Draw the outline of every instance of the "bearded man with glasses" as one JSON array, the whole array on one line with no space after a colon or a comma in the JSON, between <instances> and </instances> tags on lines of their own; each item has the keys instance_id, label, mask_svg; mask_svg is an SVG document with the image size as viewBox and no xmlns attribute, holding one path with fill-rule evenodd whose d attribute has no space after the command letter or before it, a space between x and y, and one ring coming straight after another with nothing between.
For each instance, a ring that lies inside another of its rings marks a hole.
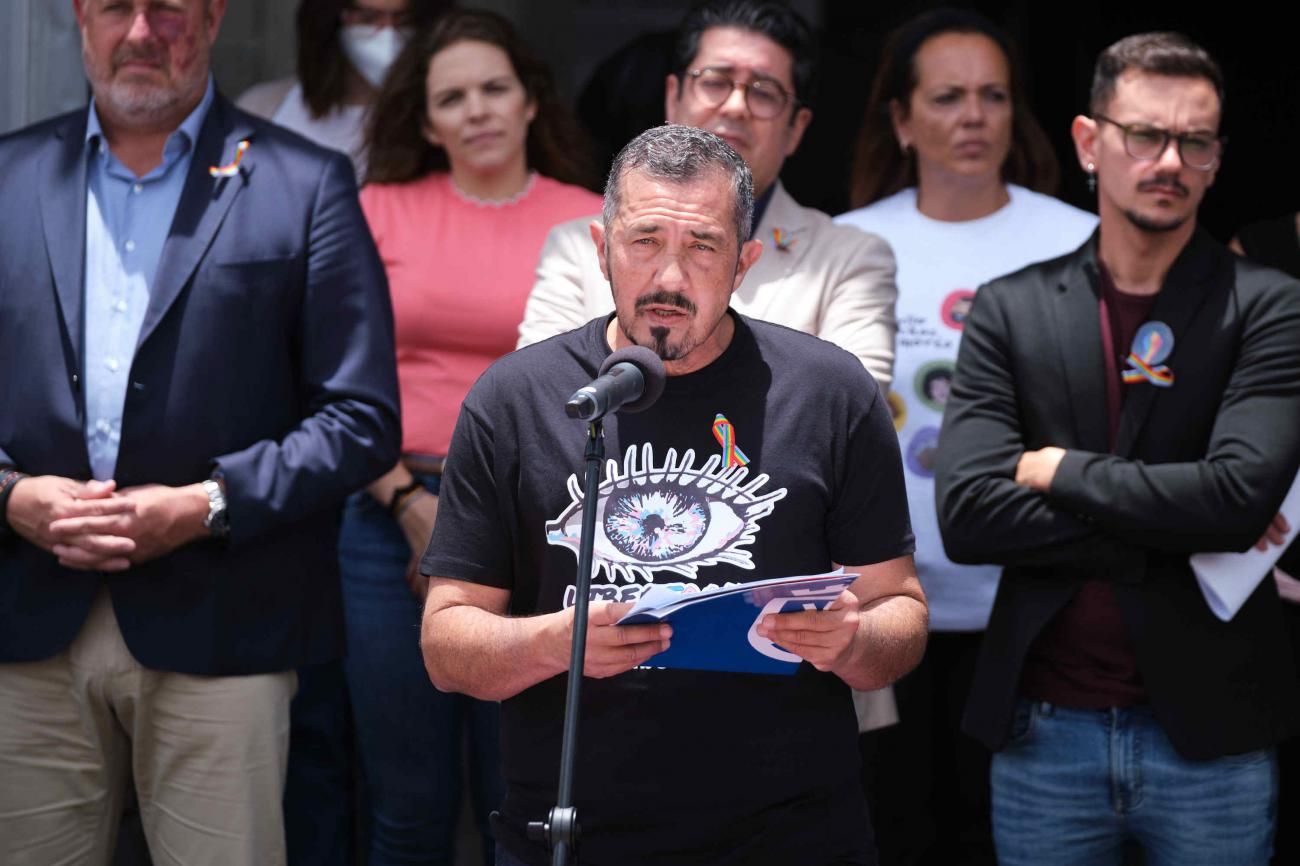
<instances>
[{"instance_id":1,"label":"bearded man with glasses","mask_svg":"<svg viewBox=\"0 0 1300 866\"><path fill-rule=\"evenodd\" d=\"M1077 155L1098 193L1099 230L1081 249L981 287L967 321L940 441L936 472L939 519L947 553L954 561L1005 565L966 712L964 729L996 752L992 768L993 825L999 864L1119 864L1126 839L1141 845L1149 863L1266 865L1271 854L1277 787L1274 745L1296 728L1299 694L1275 587L1241 566L1247 596L1238 610L1212 609L1188 561L1199 551L1239 551L1281 539L1288 529L1276 514L1300 462L1300 283L1237 257L1196 226L1197 211L1221 164L1223 80L1218 66L1203 49L1178 34L1154 33L1124 38L1101 53L1094 76L1090 114L1072 123Z\"/></svg>"}]
</instances>

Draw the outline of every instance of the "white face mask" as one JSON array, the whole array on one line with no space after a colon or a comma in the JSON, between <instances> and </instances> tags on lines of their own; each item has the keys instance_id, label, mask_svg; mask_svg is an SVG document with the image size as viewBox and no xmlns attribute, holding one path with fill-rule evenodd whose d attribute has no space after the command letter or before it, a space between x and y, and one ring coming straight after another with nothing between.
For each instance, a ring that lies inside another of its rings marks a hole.
<instances>
[{"instance_id":1,"label":"white face mask","mask_svg":"<svg viewBox=\"0 0 1300 866\"><path fill-rule=\"evenodd\" d=\"M389 68L409 39L410 30L387 27L378 28L366 25L344 25L340 31L341 44L346 57L359 74L374 87L380 87Z\"/></svg>"}]
</instances>

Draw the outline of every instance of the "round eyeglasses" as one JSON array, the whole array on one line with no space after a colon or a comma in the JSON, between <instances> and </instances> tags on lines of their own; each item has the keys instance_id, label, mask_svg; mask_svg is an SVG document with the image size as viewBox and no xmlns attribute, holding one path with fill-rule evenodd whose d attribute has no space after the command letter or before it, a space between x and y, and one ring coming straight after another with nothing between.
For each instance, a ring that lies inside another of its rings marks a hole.
<instances>
[{"instance_id":1,"label":"round eyeglasses","mask_svg":"<svg viewBox=\"0 0 1300 866\"><path fill-rule=\"evenodd\" d=\"M735 80L731 72L721 69L704 68L687 71L687 81L693 92L694 97L711 108L720 107L738 87L743 90L749 111L755 118L770 119L779 116L791 101L791 95L777 82L766 78L756 78L748 83Z\"/></svg>"},{"instance_id":2,"label":"round eyeglasses","mask_svg":"<svg viewBox=\"0 0 1300 866\"><path fill-rule=\"evenodd\" d=\"M1123 124L1098 113L1093 116L1095 120L1111 124L1122 131L1125 150L1130 157L1143 161L1155 161L1163 155L1171 140L1176 141L1177 151L1184 166L1193 169L1207 171L1216 167L1227 139L1197 132L1174 133L1168 129L1142 124Z\"/></svg>"}]
</instances>

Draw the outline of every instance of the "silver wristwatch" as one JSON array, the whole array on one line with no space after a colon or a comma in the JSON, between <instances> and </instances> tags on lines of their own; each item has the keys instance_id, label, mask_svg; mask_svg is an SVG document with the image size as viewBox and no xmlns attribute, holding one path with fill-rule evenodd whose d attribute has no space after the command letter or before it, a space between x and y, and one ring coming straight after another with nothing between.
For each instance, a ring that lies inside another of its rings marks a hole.
<instances>
[{"instance_id":1,"label":"silver wristwatch","mask_svg":"<svg viewBox=\"0 0 1300 866\"><path fill-rule=\"evenodd\" d=\"M228 537L229 529L226 500L220 484L215 479L209 479L201 482L209 500L209 511L203 522L204 527L208 529L214 537L221 539Z\"/></svg>"}]
</instances>

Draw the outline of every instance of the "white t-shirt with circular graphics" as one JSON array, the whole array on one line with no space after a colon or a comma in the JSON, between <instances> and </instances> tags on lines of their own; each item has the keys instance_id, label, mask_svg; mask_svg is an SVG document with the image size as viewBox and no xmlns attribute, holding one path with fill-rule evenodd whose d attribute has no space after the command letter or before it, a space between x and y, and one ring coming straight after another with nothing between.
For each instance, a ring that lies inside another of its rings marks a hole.
<instances>
[{"instance_id":1,"label":"white t-shirt with circular graphics","mask_svg":"<svg viewBox=\"0 0 1300 866\"><path fill-rule=\"evenodd\" d=\"M938 530L933 479L934 454L965 317L978 286L1030 264L1059 256L1078 248L1094 231L1098 218L1051 197L1009 184L1010 202L988 217L962 222L945 222L926 217L916 207L916 188L908 188L878 202L837 217L835 221L883 236L893 249L897 262L897 329L894 383L890 399L903 457L918 571L930 604L931 629L938 631L971 631L985 628L992 606L1001 567L956 565L946 558Z\"/></svg>"}]
</instances>

